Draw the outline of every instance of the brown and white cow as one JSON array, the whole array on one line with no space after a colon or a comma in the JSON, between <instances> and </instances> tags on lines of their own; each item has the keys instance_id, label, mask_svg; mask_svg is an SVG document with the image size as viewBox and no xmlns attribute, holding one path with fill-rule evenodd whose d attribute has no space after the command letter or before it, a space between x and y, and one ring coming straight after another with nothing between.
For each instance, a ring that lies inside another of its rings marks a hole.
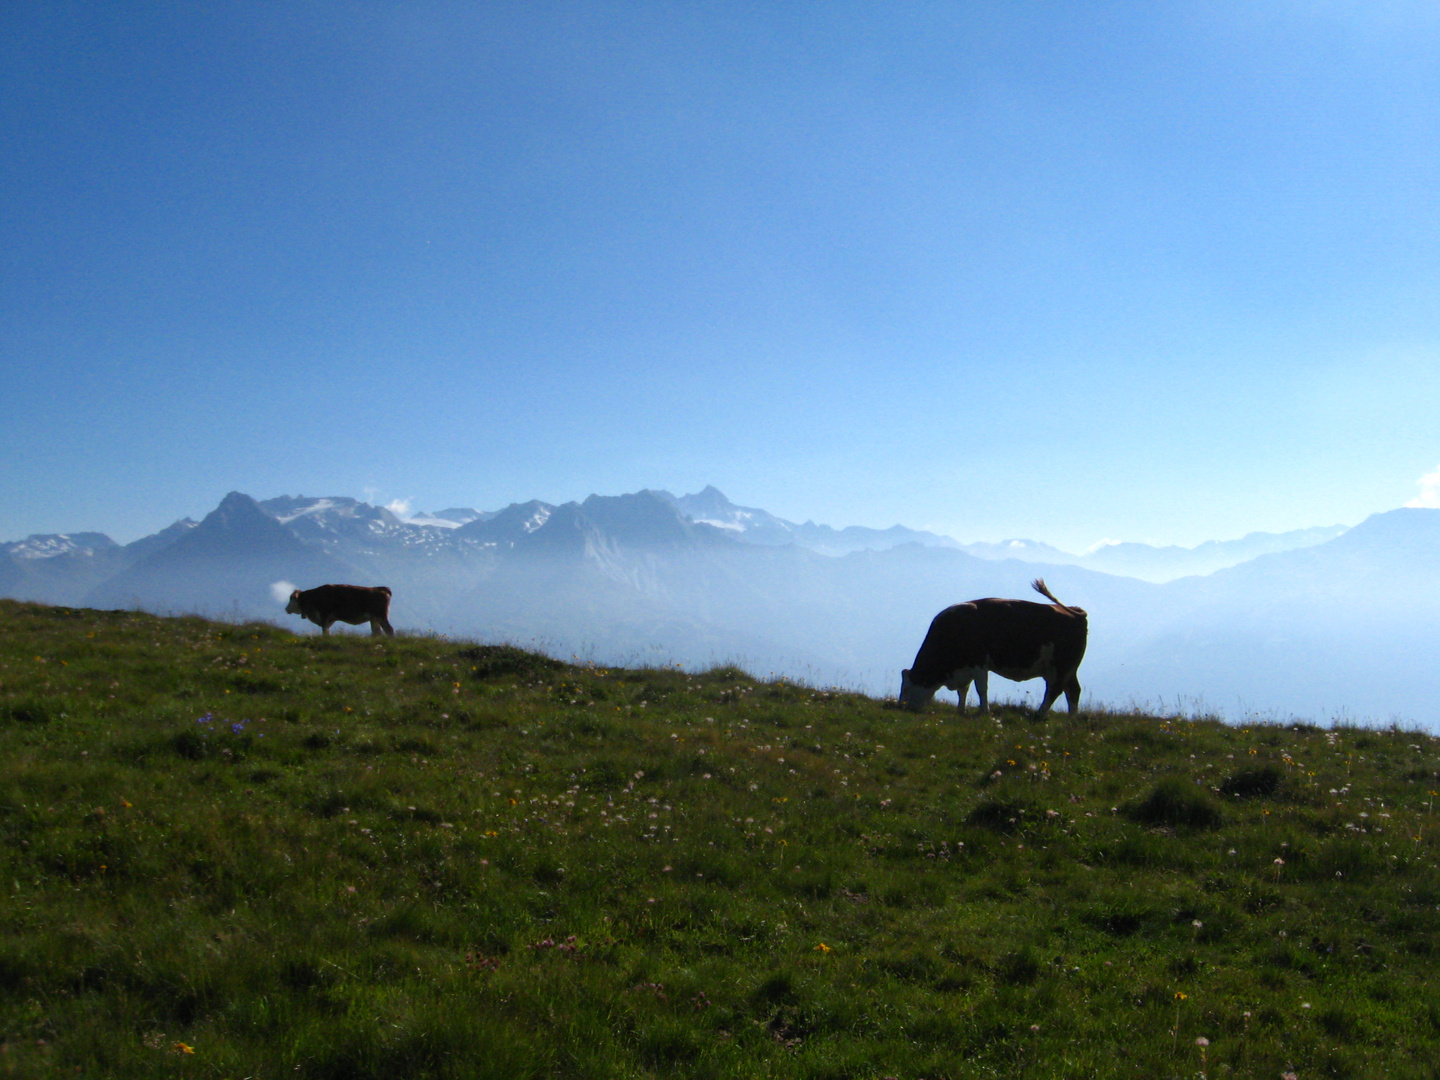
<instances>
[{"instance_id":1,"label":"brown and white cow","mask_svg":"<svg viewBox=\"0 0 1440 1080\"><path fill-rule=\"evenodd\" d=\"M952 606L940 612L933 620L912 667L903 671L899 702L904 708L919 711L942 686L959 692L959 708L964 711L970 682L975 683L981 710L988 712L987 685L990 671L1017 682L1039 677L1045 678L1045 695L1036 715L1044 715L1063 691L1071 714L1076 713L1081 689L1076 672L1086 650L1088 627L1086 611L1061 604L1047 588L1043 579L1034 580L1031 587L1055 603L1050 605L1014 599L986 598Z\"/></svg>"},{"instance_id":2,"label":"brown and white cow","mask_svg":"<svg viewBox=\"0 0 1440 1080\"><path fill-rule=\"evenodd\" d=\"M368 587L340 584L327 584L308 590L294 590L285 609L287 613L298 614L321 627L323 634L327 634L331 625L338 621L353 625L370 622L372 636L383 634L394 636L394 631L387 618L392 593L388 587Z\"/></svg>"}]
</instances>

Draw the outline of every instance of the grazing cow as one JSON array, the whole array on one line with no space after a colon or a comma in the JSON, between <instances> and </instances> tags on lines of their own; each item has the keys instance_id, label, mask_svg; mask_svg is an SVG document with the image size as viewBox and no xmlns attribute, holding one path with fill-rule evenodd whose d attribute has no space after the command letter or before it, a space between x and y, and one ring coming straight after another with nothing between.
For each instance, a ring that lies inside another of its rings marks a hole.
<instances>
[{"instance_id":1,"label":"grazing cow","mask_svg":"<svg viewBox=\"0 0 1440 1080\"><path fill-rule=\"evenodd\" d=\"M298 614L321 627L323 634L327 634L331 625L338 621L353 625L370 622L372 636L383 634L394 636L394 631L387 618L392 591L387 587L367 587L339 584L328 584L308 590L294 590L285 609L287 613Z\"/></svg>"},{"instance_id":2,"label":"grazing cow","mask_svg":"<svg viewBox=\"0 0 1440 1080\"><path fill-rule=\"evenodd\" d=\"M959 709L964 711L970 682L975 682L981 711L988 712L987 687L989 671L1016 682L1043 676L1046 694L1036 716L1045 715L1063 690L1070 714L1077 712L1080 688L1076 673L1085 651L1088 627L1086 611L1059 603L1041 579L1036 579L1031 587L1055 603L1051 605L1012 599L986 598L952 606L935 616L911 669L903 670L899 704L918 712L942 686L959 692Z\"/></svg>"}]
</instances>

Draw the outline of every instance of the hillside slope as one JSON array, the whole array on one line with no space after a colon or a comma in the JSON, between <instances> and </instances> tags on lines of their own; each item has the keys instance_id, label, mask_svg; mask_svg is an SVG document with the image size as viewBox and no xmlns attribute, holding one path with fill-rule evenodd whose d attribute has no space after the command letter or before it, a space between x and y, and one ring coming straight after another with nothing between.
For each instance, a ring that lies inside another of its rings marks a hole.
<instances>
[{"instance_id":1,"label":"hillside slope","mask_svg":"<svg viewBox=\"0 0 1440 1080\"><path fill-rule=\"evenodd\" d=\"M866 698L750 679L738 671L574 667L516 649L429 638L299 637L272 627L1 602L0 642L0 1042L7 1071L17 1076L624 1077L1280 1076L1433 1077L1440 1050L1434 959L1440 952L1440 741L1410 731L1253 726L1121 714L960 716L939 705L918 716Z\"/></svg>"}]
</instances>

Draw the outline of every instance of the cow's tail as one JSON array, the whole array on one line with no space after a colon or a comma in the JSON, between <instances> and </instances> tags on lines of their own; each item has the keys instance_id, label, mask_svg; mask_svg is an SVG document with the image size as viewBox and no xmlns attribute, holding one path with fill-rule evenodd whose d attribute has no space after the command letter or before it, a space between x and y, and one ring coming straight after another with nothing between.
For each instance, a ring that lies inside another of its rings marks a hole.
<instances>
[{"instance_id":1,"label":"cow's tail","mask_svg":"<svg viewBox=\"0 0 1440 1080\"><path fill-rule=\"evenodd\" d=\"M1076 608L1072 608L1060 602L1049 589L1043 578L1036 578L1032 583L1032 588L1039 593L1046 597L1058 606L1070 610L1078 611L1081 609Z\"/></svg>"}]
</instances>

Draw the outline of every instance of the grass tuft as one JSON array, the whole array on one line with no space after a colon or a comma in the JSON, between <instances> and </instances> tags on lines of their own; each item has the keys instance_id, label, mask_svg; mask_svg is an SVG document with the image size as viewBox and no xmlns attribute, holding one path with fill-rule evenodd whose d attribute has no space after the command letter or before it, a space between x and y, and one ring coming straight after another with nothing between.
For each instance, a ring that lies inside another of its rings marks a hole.
<instances>
[{"instance_id":1,"label":"grass tuft","mask_svg":"<svg viewBox=\"0 0 1440 1080\"><path fill-rule=\"evenodd\" d=\"M1125 813L1134 820L1148 825L1195 830L1211 830L1219 828L1223 822L1223 814L1211 799L1193 786L1174 778L1163 780L1142 799L1127 806Z\"/></svg>"},{"instance_id":2,"label":"grass tuft","mask_svg":"<svg viewBox=\"0 0 1440 1080\"><path fill-rule=\"evenodd\" d=\"M1279 792L1284 774L1275 766L1266 766L1261 768L1247 769L1226 778L1220 784L1220 794L1242 799L1271 798Z\"/></svg>"}]
</instances>

